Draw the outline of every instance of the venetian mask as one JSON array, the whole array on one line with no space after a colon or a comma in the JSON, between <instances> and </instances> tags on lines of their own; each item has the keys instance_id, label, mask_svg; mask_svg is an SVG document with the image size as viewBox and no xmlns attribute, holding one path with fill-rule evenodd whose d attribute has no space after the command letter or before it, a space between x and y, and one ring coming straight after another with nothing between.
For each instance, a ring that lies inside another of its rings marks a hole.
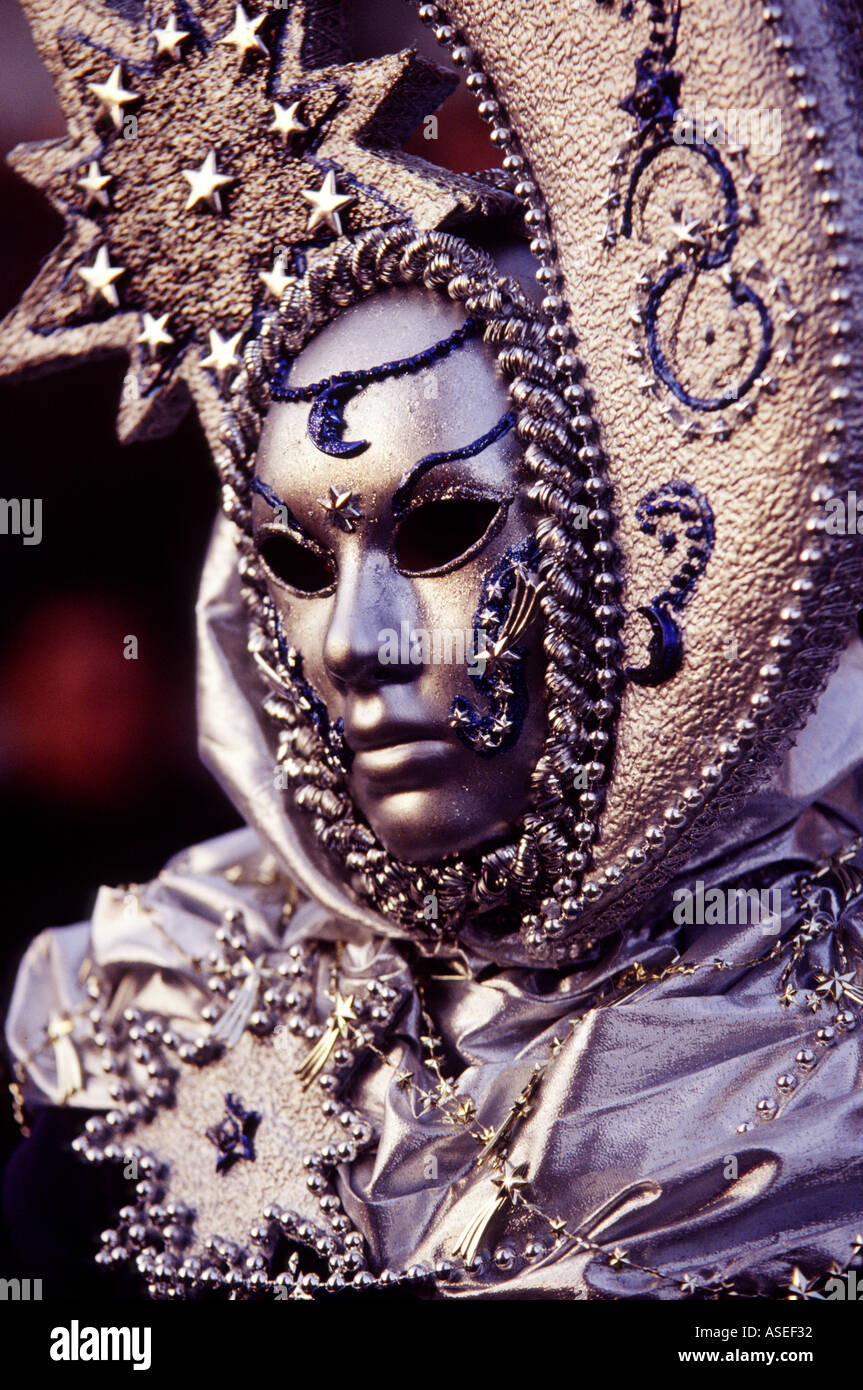
<instances>
[{"instance_id":1,"label":"venetian mask","mask_svg":"<svg viewBox=\"0 0 863 1390\"><path fill-rule=\"evenodd\" d=\"M616 713L611 690L596 677L604 632L618 615L607 593L591 585L591 565L606 561L601 480L585 476L567 425L584 392L566 381L533 302L488 257L455 238L398 227L366 236L297 276L247 352L223 435L231 454L222 464L226 514L236 522L243 590L251 615L249 650L268 687L262 709L276 734L275 763L287 804L347 885L394 925L436 936L555 935L582 909L576 893L598 823L608 726Z\"/></svg>"},{"instance_id":2,"label":"venetian mask","mask_svg":"<svg viewBox=\"0 0 863 1390\"><path fill-rule=\"evenodd\" d=\"M463 309L421 289L395 289L350 307L308 343L273 390L277 398L269 409L257 456L254 510L255 545L281 629L302 660L303 675L342 734L349 790L360 811L388 851L408 863L430 862L503 839L528 806L531 773L539 757L544 729L543 671L533 536L538 510L525 494L523 458L506 389L493 351L474 334ZM495 652L509 615L513 615L505 651Z\"/></svg>"}]
</instances>

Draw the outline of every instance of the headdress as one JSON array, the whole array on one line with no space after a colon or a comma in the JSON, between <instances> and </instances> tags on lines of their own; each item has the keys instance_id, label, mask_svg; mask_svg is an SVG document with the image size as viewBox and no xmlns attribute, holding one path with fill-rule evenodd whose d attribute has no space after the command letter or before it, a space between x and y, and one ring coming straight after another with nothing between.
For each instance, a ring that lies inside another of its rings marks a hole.
<instances>
[{"instance_id":1,"label":"headdress","mask_svg":"<svg viewBox=\"0 0 863 1390\"><path fill-rule=\"evenodd\" d=\"M812 61L826 38L797 4L722 10L668 3L570 5L544 0L513 9L473 0L419 8L475 93L528 228L544 294L540 317L487 263L445 238L460 216L504 207L507 198L489 182L451 176L397 152L398 142L451 80L408 53L361 64L339 63L334 7L309 0L286 11L209 3L119 12L80 6L68 22L39 2L26 7L70 122L69 139L18 153L15 167L47 190L67 218L66 238L3 331L4 370L18 374L83 354L128 350L131 361L119 422L124 434L168 425L190 390L228 485L228 511L243 524L243 475L266 374L336 309L378 285L422 281L464 302L506 361L534 495L546 514L537 534L549 676L548 741L534 777L534 806L508 856L477 868L470 893L495 898L497 869L530 901L522 946L556 960L624 920L740 801L793 737L834 665L859 598L860 554L850 535L833 535L828 507L854 485L859 428L855 389L853 297L860 271L843 212L861 178L845 84ZM308 781L298 787L322 837L377 871L366 891L404 924L405 883L339 812L340 788ZM308 752L292 712L272 705L295 764ZM828 18L830 52L844 51L844 19ZM286 647L278 680L301 678ZM452 899L464 903L464 884L454 875Z\"/></svg>"}]
</instances>

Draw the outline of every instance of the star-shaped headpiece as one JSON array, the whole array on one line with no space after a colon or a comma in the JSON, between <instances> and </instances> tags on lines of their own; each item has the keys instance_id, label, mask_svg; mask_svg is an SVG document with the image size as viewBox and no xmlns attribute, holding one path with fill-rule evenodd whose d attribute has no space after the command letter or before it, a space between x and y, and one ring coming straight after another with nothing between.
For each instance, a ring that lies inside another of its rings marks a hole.
<instances>
[{"instance_id":1,"label":"star-shaped headpiece","mask_svg":"<svg viewBox=\"0 0 863 1390\"><path fill-rule=\"evenodd\" d=\"M488 186L400 154L400 144L453 87L456 78L407 51L355 64L340 60L330 0L298 0L287 9L259 0L183 0L145 0L140 9L86 0L60 8L51 0L23 0L24 9L68 122L68 137L14 150L9 160L21 175L43 190L65 219L67 233L16 310L0 326L0 373L15 378L52 364L112 351L128 353L130 379L121 396L118 430L122 439L168 431L193 399L213 449L217 449L222 400L262 310L274 303L307 261L327 252L336 238L402 219L431 229L459 210L487 210L509 200Z\"/></svg>"}]
</instances>

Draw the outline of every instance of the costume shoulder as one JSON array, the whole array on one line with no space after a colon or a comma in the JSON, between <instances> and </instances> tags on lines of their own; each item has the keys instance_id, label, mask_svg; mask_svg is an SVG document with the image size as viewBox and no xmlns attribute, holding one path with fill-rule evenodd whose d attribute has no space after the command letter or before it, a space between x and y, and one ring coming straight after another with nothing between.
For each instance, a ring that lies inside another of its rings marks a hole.
<instances>
[{"instance_id":1,"label":"costume shoulder","mask_svg":"<svg viewBox=\"0 0 863 1390\"><path fill-rule=\"evenodd\" d=\"M27 949L19 970L6 1023L6 1040L22 1102L28 1107L50 1104L104 1111L113 1102L99 1054L100 1022L111 1023L133 1005L189 1023L200 1018L197 990L201 962L215 945L216 933L233 916L246 922L252 942L260 949L275 942L286 918L298 903L298 895L250 830L242 829L190 847L171 858L157 877L148 883L100 888L91 921L41 932Z\"/></svg>"}]
</instances>

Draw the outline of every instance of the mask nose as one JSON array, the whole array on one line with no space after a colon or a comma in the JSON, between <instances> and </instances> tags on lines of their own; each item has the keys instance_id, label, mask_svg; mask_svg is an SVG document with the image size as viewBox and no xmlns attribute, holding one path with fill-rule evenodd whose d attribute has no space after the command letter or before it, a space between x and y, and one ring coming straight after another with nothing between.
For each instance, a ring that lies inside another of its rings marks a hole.
<instances>
[{"instance_id":1,"label":"mask nose","mask_svg":"<svg viewBox=\"0 0 863 1390\"><path fill-rule=\"evenodd\" d=\"M371 690L387 683L399 683L415 679L421 669L407 661L392 659L394 647L390 634L400 632L403 622L413 626L417 620L417 606L410 581L395 573L384 554L367 554L346 559L340 568L333 609L324 641L323 658L327 673L337 690ZM401 657L402 642L398 648Z\"/></svg>"}]
</instances>

